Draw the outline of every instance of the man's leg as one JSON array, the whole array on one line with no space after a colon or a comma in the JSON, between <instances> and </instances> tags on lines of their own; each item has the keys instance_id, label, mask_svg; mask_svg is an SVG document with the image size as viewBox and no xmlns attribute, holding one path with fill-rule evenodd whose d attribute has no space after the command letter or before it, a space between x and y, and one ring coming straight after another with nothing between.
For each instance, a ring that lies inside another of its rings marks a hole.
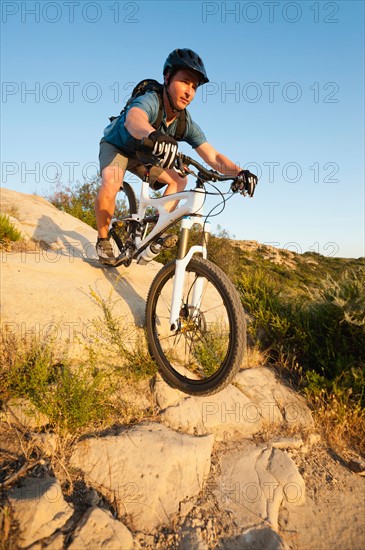
<instances>
[{"instance_id":1,"label":"man's leg","mask_svg":"<svg viewBox=\"0 0 365 550\"><path fill-rule=\"evenodd\" d=\"M108 238L108 231L111 219L114 213L115 209L116 196L122 184L128 160L119 150L103 140L100 144L100 152L99 156L100 162L100 169L102 177L102 181L95 203L95 212L98 231L98 237L96 249L100 262L106 265L115 265L115 259L111 244Z\"/></svg>"},{"instance_id":2,"label":"man's leg","mask_svg":"<svg viewBox=\"0 0 365 550\"><path fill-rule=\"evenodd\" d=\"M158 175L158 183L162 183L168 186L167 187L163 195L163 196L167 196L171 194L183 191L185 189L187 182L187 177L181 177L176 171L171 169L167 169L162 172ZM166 211L169 212L173 211L177 206L179 201L173 201L166 204L165 207Z\"/></svg>"},{"instance_id":3,"label":"man's leg","mask_svg":"<svg viewBox=\"0 0 365 550\"><path fill-rule=\"evenodd\" d=\"M108 230L111 219L114 213L117 193L118 193L122 184L125 172L119 165L112 165L104 168L102 172L102 182L96 199L95 208L95 212L99 238L106 238L108 234Z\"/></svg>"},{"instance_id":4,"label":"man's leg","mask_svg":"<svg viewBox=\"0 0 365 550\"><path fill-rule=\"evenodd\" d=\"M97 196L95 204L95 212L98 229L98 237L96 245L96 249L99 259L102 264L111 266L115 265L116 260L111 243L108 238L108 233L109 225L115 209L116 196L123 180L124 172L119 167L114 165L105 167L102 172L102 183Z\"/></svg>"}]
</instances>

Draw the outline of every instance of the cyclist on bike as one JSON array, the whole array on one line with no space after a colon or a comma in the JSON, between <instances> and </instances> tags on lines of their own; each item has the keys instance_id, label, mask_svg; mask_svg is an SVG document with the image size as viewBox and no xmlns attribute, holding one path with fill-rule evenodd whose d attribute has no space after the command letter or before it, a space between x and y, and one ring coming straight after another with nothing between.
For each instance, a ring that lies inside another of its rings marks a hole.
<instances>
[{"instance_id":1,"label":"cyclist on bike","mask_svg":"<svg viewBox=\"0 0 365 550\"><path fill-rule=\"evenodd\" d=\"M167 56L163 69L164 80L162 93L163 109L163 118L158 128L152 127L158 116L159 106L159 99L156 92L148 92L134 99L123 114L111 122L104 131L104 136L101 141L99 158L102 181L96 201L95 210L98 229L98 238L96 248L101 264L114 266L115 258L108 237L108 229L115 207L116 196L123 181L126 169L142 178L146 169L137 157L142 139L148 137L153 143L153 155L159 159L159 166L154 166L150 169L151 185L155 190L167 186L164 195L170 195L184 190L188 180L173 169L174 162L178 151L178 142L174 138L179 118L192 101L199 86L209 82L203 62L199 55L189 49L176 49ZM257 177L242 169L236 164L214 148L207 140L202 130L192 119L186 110L186 127L182 140L192 146L203 160L213 168L221 173L234 176L242 174L243 180L250 178L250 183L254 190L257 181ZM178 201L173 201L165 207L169 212L176 207Z\"/></svg>"}]
</instances>

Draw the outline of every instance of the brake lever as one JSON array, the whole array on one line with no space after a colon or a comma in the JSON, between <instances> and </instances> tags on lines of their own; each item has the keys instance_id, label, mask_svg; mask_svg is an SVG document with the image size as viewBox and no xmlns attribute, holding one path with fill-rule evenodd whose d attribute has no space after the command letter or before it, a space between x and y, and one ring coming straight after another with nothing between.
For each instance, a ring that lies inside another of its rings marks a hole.
<instances>
[{"instance_id":1,"label":"brake lever","mask_svg":"<svg viewBox=\"0 0 365 550\"><path fill-rule=\"evenodd\" d=\"M184 155L178 154L175 160L175 164L173 168L180 176L181 177L186 177L187 175L191 175L196 176L196 175L189 167L184 164Z\"/></svg>"},{"instance_id":2,"label":"brake lever","mask_svg":"<svg viewBox=\"0 0 365 550\"><path fill-rule=\"evenodd\" d=\"M185 175L186 173L186 171L183 162L182 158L179 156L177 156L176 161L176 170L182 174L180 175Z\"/></svg>"},{"instance_id":3,"label":"brake lever","mask_svg":"<svg viewBox=\"0 0 365 550\"><path fill-rule=\"evenodd\" d=\"M241 176L237 176L231 185L231 189L233 193L240 192L241 194L245 194L245 190L243 177Z\"/></svg>"},{"instance_id":4,"label":"brake lever","mask_svg":"<svg viewBox=\"0 0 365 550\"><path fill-rule=\"evenodd\" d=\"M250 180L246 181L244 177L245 176L237 176L236 180L232 183L231 188L232 192L237 193L235 192L239 192L242 196L248 196L252 198L254 194L255 188L255 187Z\"/></svg>"}]
</instances>

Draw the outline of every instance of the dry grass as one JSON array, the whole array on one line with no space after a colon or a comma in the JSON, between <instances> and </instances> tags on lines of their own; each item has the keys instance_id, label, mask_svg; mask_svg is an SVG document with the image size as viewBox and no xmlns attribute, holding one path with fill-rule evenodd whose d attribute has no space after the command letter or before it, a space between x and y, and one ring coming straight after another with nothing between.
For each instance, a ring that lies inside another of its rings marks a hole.
<instances>
[{"instance_id":1,"label":"dry grass","mask_svg":"<svg viewBox=\"0 0 365 550\"><path fill-rule=\"evenodd\" d=\"M346 403L343 398L339 397L332 393L329 394L324 391L319 395L308 399L316 425L330 445L334 449L339 453L346 455L354 453L365 457L365 411L360 405L356 406Z\"/></svg>"},{"instance_id":2,"label":"dry grass","mask_svg":"<svg viewBox=\"0 0 365 550\"><path fill-rule=\"evenodd\" d=\"M243 367L246 369L251 368L262 367L267 365L267 361L268 353L263 351L258 348L258 346L253 345L247 347L247 352L245 356Z\"/></svg>"}]
</instances>

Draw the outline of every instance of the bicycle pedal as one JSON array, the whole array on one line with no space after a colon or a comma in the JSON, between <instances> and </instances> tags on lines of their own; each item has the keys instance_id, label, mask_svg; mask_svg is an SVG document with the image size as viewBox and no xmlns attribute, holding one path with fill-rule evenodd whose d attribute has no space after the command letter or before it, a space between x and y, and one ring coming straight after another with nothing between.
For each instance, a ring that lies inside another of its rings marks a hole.
<instances>
[{"instance_id":1,"label":"bicycle pedal","mask_svg":"<svg viewBox=\"0 0 365 550\"><path fill-rule=\"evenodd\" d=\"M125 252L121 254L116 258L114 265L113 263L113 267L118 267L126 262L126 254Z\"/></svg>"},{"instance_id":2,"label":"bicycle pedal","mask_svg":"<svg viewBox=\"0 0 365 550\"><path fill-rule=\"evenodd\" d=\"M178 240L178 236L176 235L166 235L166 236L161 238L161 246L162 244L163 248L168 248L166 249L172 248L177 244Z\"/></svg>"}]
</instances>

